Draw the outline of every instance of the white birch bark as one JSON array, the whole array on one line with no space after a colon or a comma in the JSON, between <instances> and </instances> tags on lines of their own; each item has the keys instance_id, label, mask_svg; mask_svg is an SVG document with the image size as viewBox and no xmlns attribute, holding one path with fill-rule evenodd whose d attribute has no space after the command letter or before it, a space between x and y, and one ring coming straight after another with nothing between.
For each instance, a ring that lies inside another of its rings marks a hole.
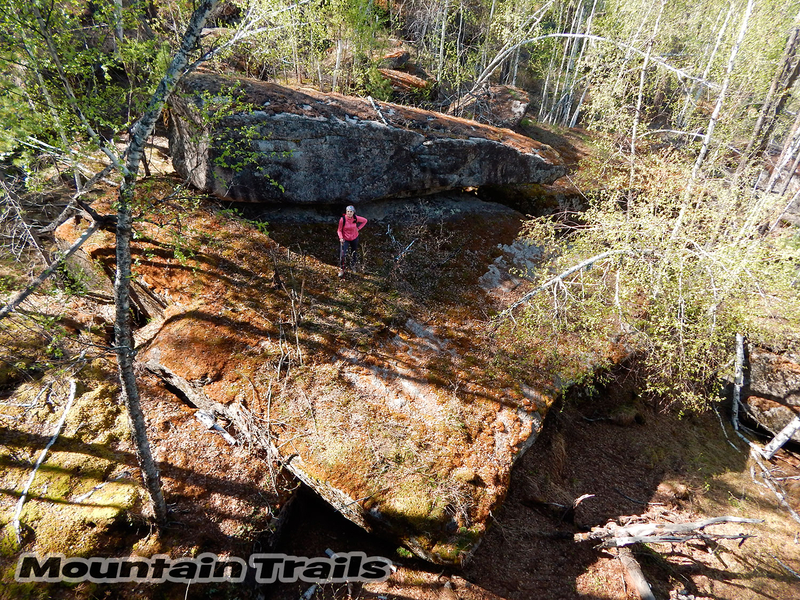
<instances>
[{"instance_id":1,"label":"white birch bark","mask_svg":"<svg viewBox=\"0 0 800 600\"><path fill-rule=\"evenodd\" d=\"M582 104L587 94L589 85L588 82L584 86L584 88L572 114L566 114L564 121L564 125L570 127L574 127L577 123L579 112ZM582 63L588 41L583 43L581 49L576 66L576 75L573 79L572 88L570 92L570 97L573 98L575 94L575 88L578 82L577 73ZM585 33L590 34L597 7L597 0L594 0L591 11L586 24ZM589 80L597 67L596 63L589 76Z\"/></svg>"},{"instance_id":2,"label":"white birch bark","mask_svg":"<svg viewBox=\"0 0 800 600\"><path fill-rule=\"evenodd\" d=\"M725 77L713 111L707 129L700 152L693 166L689 181L684 191L684 196L681 208L670 238L675 238L682 225L691 200L694 184L707 155L710 144L726 95L737 56L747 30L754 3L754 0L748 0L745 12L742 18L736 41L733 46L727 64Z\"/></svg>"},{"instance_id":3,"label":"white birch bark","mask_svg":"<svg viewBox=\"0 0 800 600\"><path fill-rule=\"evenodd\" d=\"M629 187L633 186L635 174L635 166L637 131L641 116L641 111L643 95L646 78L646 74L656 37L658 33L660 21L664 8L666 4L666 0L661 0L659 9L653 29L653 32L648 41L640 75L640 79L637 97L637 102L634 114L634 120L632 126L632 130L630 152L630 172Z\"/></svg>"},{"instance_id":4,"label":"white birch bark","mask_svg":"<svg viewBox=\"0 0 800 600\"><path fill-rule=\"evenodd\" d=\"M762 454L767 460L771 459L778 450L798 431L800 431L800 415L797 415L791 422L784 427L763 450Z\"/></svg>"},{"instance_id":5,"label":"white birch bark","mask_svg":"<svg viewBox=\"0 0 800 600\"><path fill-rule=\"evenodd\" d=\"M448 18L449 0L445 0L445 2L442 11L442 15L440 35L438 57L437 76L437 80L441 81L444 64L444 51L445 45L446 27Z\"/></svg>"}]
</instances>

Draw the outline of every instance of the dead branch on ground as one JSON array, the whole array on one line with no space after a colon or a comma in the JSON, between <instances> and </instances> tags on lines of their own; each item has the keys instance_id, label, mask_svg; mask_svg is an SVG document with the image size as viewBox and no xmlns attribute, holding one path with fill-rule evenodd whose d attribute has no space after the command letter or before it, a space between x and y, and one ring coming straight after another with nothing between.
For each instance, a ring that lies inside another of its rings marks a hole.
<instances>
[{"instance_id":1,"label":"dead branch on ground","mask_svg":"<svg viewBox=\"0 0 800 600\"><path fill-rule=\"evenodd\" d=\"M574 538L575 542L589 541L600 541L597 548L621 547L637 543L680 543L695 539L709 540L726 539L744 540L752 536L743 533L732 535L708 533L702 530L709 526L722 523L762 523L763 520L729 516L721 516L693 522L683 523L649 523L623 526L611 521L605 526L593 528L590 532L575 534Z\"/></svg>"},{"instance_id":2,"label":"dead branch on ground","mask_svg":"<svg viewBox=\"0 0 800 600\"><path fill-rule=\"evenodd\" d=\"M636 590L642 600L656 600L638 562L629 548L623 546L617 550L619 559L626 570L633 583Z\"/></svg>"}]
</instances>

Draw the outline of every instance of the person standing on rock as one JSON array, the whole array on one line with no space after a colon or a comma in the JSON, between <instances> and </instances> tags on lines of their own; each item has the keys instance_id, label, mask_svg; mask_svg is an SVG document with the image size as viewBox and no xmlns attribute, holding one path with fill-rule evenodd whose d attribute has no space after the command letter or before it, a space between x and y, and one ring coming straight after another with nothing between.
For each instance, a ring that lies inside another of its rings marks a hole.
<instances>
[{"instance_id":1,"label":"person standing on rock","mask_svg":"<svg viewBox=\"0 0 800 600\"><path fill-rule=\"evenodd\" d=\"M338 231L338 235L340 242L340 269L338 275L340 277L344 277L346 267L350 264L354 267L358 259L359 232L367 223L367 219L360 216L356 216L354 205L347 206L345 214L339 220Z\"/></svg>"}]
</instances>

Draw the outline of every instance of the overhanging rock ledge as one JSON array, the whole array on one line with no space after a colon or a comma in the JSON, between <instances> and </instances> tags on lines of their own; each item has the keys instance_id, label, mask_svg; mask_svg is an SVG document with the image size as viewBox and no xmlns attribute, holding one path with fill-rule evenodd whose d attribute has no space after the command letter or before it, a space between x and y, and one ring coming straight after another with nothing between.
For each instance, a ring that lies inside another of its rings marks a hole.
<instances>
[{"instance_id":1,"label":"overhanging rock ledge","mask_svg":"<svg viewBox=\"0 0 800 600\"><path fill-rule=\"evenodd\" d=\"M426 194L470 187L552 182L566 172L559 156L551 147L512 131L438 113L410 107L306 89L293 89L266 82L203 73L186 76L170 105L169 145L175 170L196 187L228 200L273 203L353 203Z\"/></svg>"}]
</instances>

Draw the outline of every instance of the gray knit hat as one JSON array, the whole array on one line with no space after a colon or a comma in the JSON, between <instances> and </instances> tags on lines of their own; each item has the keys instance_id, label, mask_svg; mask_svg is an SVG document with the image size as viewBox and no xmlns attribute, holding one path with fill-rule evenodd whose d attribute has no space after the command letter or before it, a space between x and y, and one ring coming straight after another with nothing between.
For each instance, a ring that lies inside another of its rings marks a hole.
<instances>
[{"instance_id":1,"label":"gray knit hat","mask_svg":"<svg viewBox=\"0 0 800 600\"><path fill-rule=\"evenodd\" d=\"M350 205L346 207L346 212L352 210L355 214L355 207L352 205Z\"/></svg>"}]
</instances>

